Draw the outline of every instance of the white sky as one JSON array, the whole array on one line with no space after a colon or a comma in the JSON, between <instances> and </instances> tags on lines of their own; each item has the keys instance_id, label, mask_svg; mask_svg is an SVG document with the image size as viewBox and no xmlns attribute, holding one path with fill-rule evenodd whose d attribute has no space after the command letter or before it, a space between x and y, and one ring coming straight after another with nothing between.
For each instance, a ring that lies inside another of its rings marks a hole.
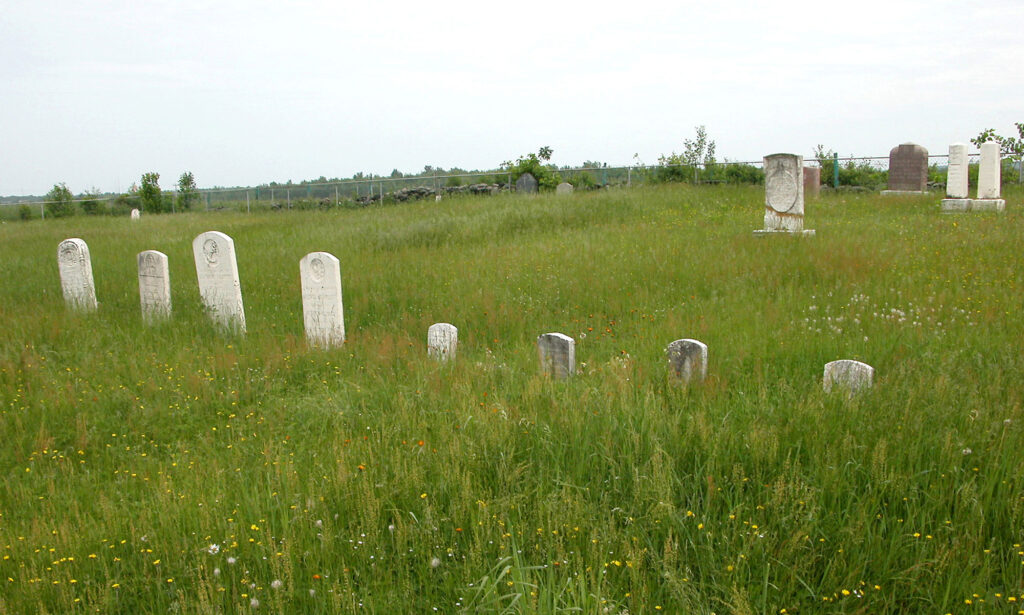
<instances>
[{"instance_id":1,"label":"white sky","mask_svg":"<svg viewBox=\"0 0 1024 615\"><path fill-rule=\"evenodd\" d=\"M231 186L369 173L418 172L426 165L484 170L547 144L559 166L597 160L619 166L680 150L697 125L705 124L720 159L755 160L775 151L809 155L819 143L844 155L885 155L896 144L912 140L937 154L991 126L1002 134L1015 134L1014 121L1024 121L1024 2L1013 0L975 2L936 0L650 2L392 2L286 2L8 0L0 12L0 195L46 193L55 182L66 182L75 194L90 188L125 190L148 170L160 173L163 188L172 188L182 171L192 171L200 187Z\"/></svg>"}]
</instances>

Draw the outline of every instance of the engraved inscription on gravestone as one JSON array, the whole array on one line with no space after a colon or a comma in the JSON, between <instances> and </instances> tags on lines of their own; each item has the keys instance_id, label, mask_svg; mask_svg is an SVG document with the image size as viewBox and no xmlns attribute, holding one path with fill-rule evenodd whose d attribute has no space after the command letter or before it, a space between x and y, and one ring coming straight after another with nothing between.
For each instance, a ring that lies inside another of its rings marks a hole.
<instances>
[{"instance_id":1,"label":"engraved inscription on gravestone","mask_svg":"<svg viewBox=\"0 0 1024 615\"><path fill-rule=\"evenodd\" d=\"M441 361L453 360L456 356L458 335L458 331L456 327L448 323L437 323L432 325L428 329L427 341L428 347L428 355L431 357Z\"/></svg>"},{"instance_id":2,"label":"engraved inscription on gravestone","mask_svg":"<svg viewBox=\"0 0 1024 615\"><path fill-rule=\"evenodd\" d=\"M517 192L524 193L536 193L538 190L538 182L532 174L527 172L521 175L515 182Z\"/></svg>"},{"instance_id":3,"label":"engraved inscription on gravestone","mask_svg":"<svg viewBox=\"0 0 1024 615\"><path fill-rule=\"evenodd\" d=\"M223 326L245 332L246 324L236 257L233 240L222 232L210 231L198 235L193 242L193 251L201 300L215 322Z\"/></svg>"},{"instance_id":4,"label":"engraved inscription on gravestone","mask_svg":"<svg viewBox=\"0 0 1024 615\"><path fill-rule=\"evenodd\" d=\"M912 143L905 143L891 149L889 158L888 181L888 190L882 193L917 192L924 192L927 188L928 158L928 150L922 146Z\"/></svg>"},{"instance_id":5,"label":"engraved inscription on gravestone","mask_svg":"<svg viewBox=\"0 0 1024 615\"><path fill-rule=\"evenodd\" d=\"M61 280L63 294L66 304L73 309L88 311L96 310L98 306L96 298L89 249L84 240L77 238L69 238L60 243L57 251L59 272Z\"/></svg>"},{"instance_id":6,"label":"engraved inscription on gravestone","mask_svg":"<svg viewBox=\"0 0 1024 615\"><path fill-rule=\"evenodd\" d=\"M563 379L573 375L575 371L575 342L573 338L560 333L548 333L539 336L537 342L539 359L542 373L558 379Z\"/></svg>"},{"instance_id":7,"label":"engraved inscription on gravestone","mask_svg":"<svg viewBox=\"0 0 1024 615\"><path fill-rule=\"evenodd\" d=\"M680 381L687 382L694 380L701 382L705 379L707 371L708 351L707 346L702 342L691 339L681 339L671 342L666 349L671 375Z\"/></svg>"},{"instance_id":8,"label":"engraved inscription on gravestone","mask_svg":"<svg viewBox=\"0 0 1024 615\"><path fill-rule=\"evenodd\" d=\"M140 218L140 210L136 208L133 208L130 213L130 219L133 220L139 220Z\"/></svg>"},{"instance_id":9,"label":"engraved inscription on gravestone","mask_svg":"<svg viewBox=\"0 0 1024 615\"><path fill-rule=\"evenodd\" d=\"M775 154L763 157L763 165L765 176L765 202L764 231L755 231L755 234L786 233L798 233L810 235L815 231L803 231L804 201L803 162L802 156L791 154Z\"/></svg>"},{"instance_id":10,"label":"engraved inscription on gravestone","mask_svg":"<svg viewBox=\"0 0 1024 615\"><path fill-rule=\"evenodd\" d=\"M168 260L167 256L161 252L154 250L148 250L138 253L137 258L140 298L142 315L144 320L149 321L168 317L171 312L171 302Z\"/></svg>"},{"instance_id":11,"label":"engraved inscription on gravestone","mask_svg":"<svg viewBox=\"0 0 1024 615\"><path fill-rule=\"evenodd\" d=\"M989 141L980 145L981 157L979 167L977 199L999 199L1001 186L1001 145L993 141Z\"/></svg>"},{"instance_id":12,"label":"engraved inscription on gravestone","mask_svg":"<svg viewBox=\"0 0 1024 615\"><path fill-rule=\"evenodd\" d=\"M314 252L306 255L300 262L300 272L304 323L307 340L312 345L327 348L339 346L345 342L345 336L340 265L340 260L328 252Z\"/></svg>"}]
</instances>

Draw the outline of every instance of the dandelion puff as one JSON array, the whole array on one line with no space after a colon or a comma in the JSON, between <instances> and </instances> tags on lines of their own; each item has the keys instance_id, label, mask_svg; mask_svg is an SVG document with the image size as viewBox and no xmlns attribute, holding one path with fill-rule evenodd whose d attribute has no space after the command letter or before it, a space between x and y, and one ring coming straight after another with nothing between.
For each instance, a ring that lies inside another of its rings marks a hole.
<instances>
[{"instance_id":1,"label":"dandelion puff","mask_svg":"<svg viewBox=\"0 0 1024 615\"><path fill-rule=\"evenodd\" d=\"M323 523L322 520L318 519L317 521L316 519L315 525L317 528L321 528L323 527Z\"/></svg>"},{"instance_id":2,"label":"dandelion puff","mask_svg":"<svg viewBox=\"0 0 1024 615\"><path fill-rule=\"evenodd\" d=\"M962 453L964 456L969 455L973 452L971 448L967 447L962 450Z\"/></svg>"},{"instance_id":3,"label":"dandelion puff","mask_svg":"<svg viewBox=\"0 0 1024 615\"><path fill-rule=\"evenodd\" d=\"M395 530L395 525L393 524L389 524L388 527L389 532L394 532Z\"/></svg>"},{"instance_id":4,"label":"dandelion puff","mask_svg":"<svg viewBox=\"0 0 1024 615\"><path fill-rule=\"evenodd\" d=\"M310 597L315 596L316 590L311 588L311 589L308 590L309 594Z\"/></svg>"},{"instance_id":5,"label":"dandelion puff","mask_svg":"<svg viewBox=\"0 0 1024 615\"><path fill-rule=\"evenodd\" d=\"M430 564L431 568L436 568L440 566L441 562L440 558L435 557L431 559Z\"/></svg>"},{"instance_id":6,"label":"dandelion puff","mask_svg":"<svg viewBox=\"0 0 1024 615\"><path fill-rule=\"evenodd\" d=\"M221 574L221 570L219 568L215 568L213 571L214 576L218 576Z\"/></svg>"},{"instance_id":7,"label":"dandelion puff","mask_svg":"<svg viewBox=\"0 0 1024 615\"><path fill-rule=\"evenodd\" d=\"M271 588L275 589L279 589L282 587L283 583L280 579L276 579L271 582Z\"/></svg>"},{"instance_id":8,"label":"dandelion puff","mask_svg":"<svg viewBox=\"0 0 1024 615\"><path fill-rule=\"evenodd\" d=\"M237 561L238 560L234 557L232 556L228 556L226 560L229 565L234 565Z\"/></svg>"},{"instance_id":9,"label":"dandelion puff","mask_svg":"<svg viewBox=\"0 0 1024 615\"><path fill-rule=\"evenodd\" d=\"M258 599L254 598L250 599L250 604L251 608L256 609L259 607L260 603Z\"/></svg>"}]
</instances>

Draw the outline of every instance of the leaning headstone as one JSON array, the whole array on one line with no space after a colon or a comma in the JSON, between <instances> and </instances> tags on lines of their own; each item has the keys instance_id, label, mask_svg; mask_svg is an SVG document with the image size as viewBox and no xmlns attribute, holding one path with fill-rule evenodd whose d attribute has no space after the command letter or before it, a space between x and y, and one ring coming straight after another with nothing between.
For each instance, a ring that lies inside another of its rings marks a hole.
<instances>
[{"instance_id":1,"label":"leaning headstone","mask_svg":"<svg viewBox=\"0 0 1024 615\"><path fill-rule=\"evenodd\" d=\"M300 260L300 270L304 323L307 340L311 345L326 348L336 347L344 343L345 336L340 269L340 261L334 255L324 252L312 252Z\"/></svg>"},{"instance_id":2,"label":"leaning headstone","mask_svg":"<svg viewBox=\"0 0 1024 615\"><path fill-rule=\"evenodd\" d=\"M911 143L904 143L890 150L888 177L888 189L881 193L889 195L896 194L919 193L925 192L927 188L928 158L928 150L922 146Z\"/></svg>"},{"instance_id":3,"label":"leaning headstone","mask_svg":"<svg viewBox=\"0 0 1024 615\"><path fill-rule=\"evenodd\" d=\"M456 327L448 323L437 323L429 326L427 335L428 353L429 356L440 361L444 361L453 360L456 355L458 340L458 331Z\"/></svg>"},{"instance_id":4,"label":"leaning headstone","mask_svg":"<svg viewBox=\"0 0 1024 615\"><path fill-rule=\"evenodd\" d=\"M84 240L77 238L69 238L60 243L57 251L58 265L64 299L67 305L73 309L92 311L98 308L91 265L90 253L87 245Z\"/></svg>"},{"instance_id":5,"label":"leaning headstone","mask_svg":"<svg viewBox=\"0 0 1024 615\"><path fill-rule=\"evenodd\" d=\"M873 384L874 368L862 362L854 360L838 360L827 363L824 368L823 388L825 392L830 392L835 388L843 389L851 396L872 386Z\"/></svg>"},{"instance_id":6,"label":"leaning headstone","mask_svg":"<svg viewBox=\"0 0 1024 615\"><path fill-rule=\"evenodd\" d=\"M140 218L140 210L136 208L133 208L130 213L130 219L133 220L139 220Z\"/></svg>"},{"instance_id":7,"label":"leaning headstone","mask_svg":"<svg viewBox=\"0 0 1024 615\"><path fill-rule=\"evenodd\" d=\"M246 324L236 257L233 240L222 232L210 231L198 235L193 242L193 251L201 300L215 322L223 326L245 332Z\"/></svg>"},{"instance_id":8,"label":"leaning headstone","mask_svg":"<svg viewBox=\"0 0 1024 615\"><path fill-rule=\"evenodd\" d=\"M536 193L538 190L538 181L532 174L527 172L521 175L516 181L516 191L522 193Z\"/></svg>"},{"instance_id":9,"label":"leaning headstone","mask_svg":"<svg viewBox=\"0 0 1024 615\"><path fill-rule=\"evenodd\" d=\"M558 379L563 379L575 374L575 342L573 338L560 333L547 333L538 337L537 344L540 363L542 373Z\"/></svg>"},{"instance_id":10,"label":"leaning headstone","mask_svg":"<svg viewBox=\"0 0 1024 615\"><path fill-rule=\"evenodd\" d=\"M989 141L980 145L981 155L978 178L977 199L971 201L971 209L985 211L1002 211L1005 207L1005 201L1000 198L1001 182L1001 145L994 141Z\"/></svg>"},{"instance_id":11,"label":"leaning headstone","mask_svg":"<svg viewBox=\"0 0 1024 615\"><path fill-rule=\"evenodd\" d=\"M565 182L561 182L556 187L556 194L570 194L574 192L574 187L571 183Z\"/></svg>"},{"instance_id":12,"label":"leaning headstone","mask_svg":"<svg viewBox=\"0 0 1024 615\"><path fill-rule=\"evenodd\" d=\"M763 165L765 173L765 210L763 230L753 231L758 235L780 233L814 235L814 230L803 230L804 205L803 156L783 153L764 156Z\"/></svg>"},{"instance_id":13,"label":"leaning headstone","mask_svg":"<svg viewBox=\"0 0 1024 615\"><path fill-rule=\"evenodd\" d=\"M803 181L805 198L814 198L820 195L820 167L803 167Z\"/></svg>"},{"instance_id":14,"label":"leaning headstone","mask_svg":"<svg viewBox=\"0 0 1024 615\"><path fill-rule=\"evenodd\" d=\"M141 310L144 321L151 322L171 315L171 301L169 277L168 257L164 253L154 250L149 250L138 253L137 258Z\"/></svg>"},{"instance_id":15,"label":"leaning headstone","mask_svg":"<svg viewBox=\"0 0 1024 615\"><path fill-rule=\"evenodd\" d=\"M968 145L961 143L956 143L949 146L946 189L946 198L942 200L940 208L944 211L966 211L970 209L970 204L968 182Z\"/></svg>"},{"instance_id":16,"label":"leaning headstone","mask_svg":"<svg viewBox=\"0 0 1024 615\"><path fill-rule=\"evenodd\" d=\"M696 381L701 382L705 379L707 371L708 352L707 345L699 341L691 339L680 339L670 343L666 349L671 375L680 381L685 382Z\"/></svg>"}]
</instances>

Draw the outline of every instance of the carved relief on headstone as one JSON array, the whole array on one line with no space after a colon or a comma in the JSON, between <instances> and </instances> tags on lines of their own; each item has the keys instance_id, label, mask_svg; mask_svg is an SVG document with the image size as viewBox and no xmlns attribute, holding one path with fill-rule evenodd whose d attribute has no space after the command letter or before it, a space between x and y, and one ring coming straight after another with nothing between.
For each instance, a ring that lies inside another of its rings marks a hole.
<instances>
[{"instance_id":1,"label":"carved relief on headstone","mask_svg":"<svg viewBox=\"0 0 1024 615\"><path fill-rule=\"evenodd\" d=\"M666 349L671 375L682 382L689 382L694 381L701 382L706 378L708 357L708 350L707 345L699 341L691 339L681 339L671 342Z\"/></svg>"},{"instance_id":2,"label":"carved relief on headstone","mask_svg":"<svg viewBox=\"0 0 1024 615\"><path fill-rule=\"evenodd\" d=\"M89 250L84 240L77 238L69 238L60 243L57 251L58 265L63 294L66 304L73 309L92 311L98 308L96 297Z\"/></svg>"},{"instance_id":3,"label":"carved relief on headstone","mask_svg":"<svg viewBox=\"0 0 1024 615\"><path fill-rule=\"evenodd\" d=\"M140 210L136 208L133 208L130 213L130 219L133 220L139 220L140 218Z\"/></svg>"},{"instance_id":4,"label":"carved relief on headstone","mask_svg":"<svg viewBox=\"0 0 1024 615\"><path fill-rule=\"evenodd\" d=\"M307 340L312 345L327 348L339 346L344 343L345 339L342 290L339 259L327 252L312 252L300 260L300 270L304 323Z\"/></svg>"},{"instance_id":5,"label":"carved relief on headstone","mask_svg":"<svg viewBox=\"0 0 1024 615\"><path fill-rule=\"evenodd\" d=\"M168 257L161 252L154 250L141 251L137 256L138 274L142 316L145 321L152 321L170 316L171 312L171 301L169 277Z\"/></svg>"},{"instance_id":6,"label":"carved relief on headstone","mask_svg":"<svg viewBox=\"0 0 1024 615\"><path fill-rule=\"evenodd\" d=\"M522 193L536 193L538 190L538 182L532 174L527 172L523 174L515 181L516 191Z\"/></svg>"},{"instance_id":7,"label":"carved relief on headstone","mask_svg":"<svg viewBox=\"0 0 1024 615\"><path fill-rule=\"evenodd\" d=\"M815 231L803 229L804 205L803 157L795 154L774 154L764 157L763 164L765 175L765 202L764 231L755 231L755 234L784 233L798 233L810 235Z\"/></svg>"},{"instance_id":8,"label":"carved relief on headstone","mask_svg":"<svg viewBox=\"0 0 1024 615\"><path fill-rule=\"evenodd\" d=\"M574 187L571 183L565 182L561 182L556 187L556 194L572 194L574 191Z\"/></svg>"},{"instance_id":9,"label":"carved relief on headstone","mask_svg":"<svg viewBox=\"0 0 1024 615\"><path fill-rule=\"evenodd\" d=\"M229 236L217 231L210 231L198 235L193 242L193 251L201 300L215 322L223 326L245 332L246 326L234 242Z\"/></svg>"},{"instance_id":10,"label":"carved relief on headstone","mask_svg":"<svg viewBox=\"0 0 1024 615\"><path fill-rule=\"evenodd\" d=\"M558 379L566 378L575 374L575 342L573 338L560 333L547 333L538 337L537 343L539 359L542 373Z\"/></svg>"},{"instance_id":11,"label":"carved relief on headstone","mask_svg":"<svg viewBox=\"0 0 1024 615\"><path fill-rule=\"evenodd\" d=\"M890 150L888 177L888 190L882 193L917 192L924 192L927 188L928 160L928 150L922 146L911 143L904 143Z\"/></svg>"},{"instance_id":12,"label":"carved relief on headstone","mask_svg":"<svg viewBox=\"0 0 1024 615\"><path fill-rule=\"evenodd\" d=\"M825 392L830 392L835 388L844 390L851 396L863 390L870 388L873 384L874 368L862 362L854 360L838 360L827 363L824 368L823 388Z\"/></svg>"},{"instance_id":13,"label":"carved relief on headstone","mask_svg":"<svg viewBox=\"0 0 1024 615\"><path fill-rule=\"evenodd\" d=\"M428 329L427 341L428 347L428 355L431 357L441 361L453 360L456 356L458 340L458 331L456 327L448 323L437 323L432 325Z\"/></svg>"}]
</instances>

